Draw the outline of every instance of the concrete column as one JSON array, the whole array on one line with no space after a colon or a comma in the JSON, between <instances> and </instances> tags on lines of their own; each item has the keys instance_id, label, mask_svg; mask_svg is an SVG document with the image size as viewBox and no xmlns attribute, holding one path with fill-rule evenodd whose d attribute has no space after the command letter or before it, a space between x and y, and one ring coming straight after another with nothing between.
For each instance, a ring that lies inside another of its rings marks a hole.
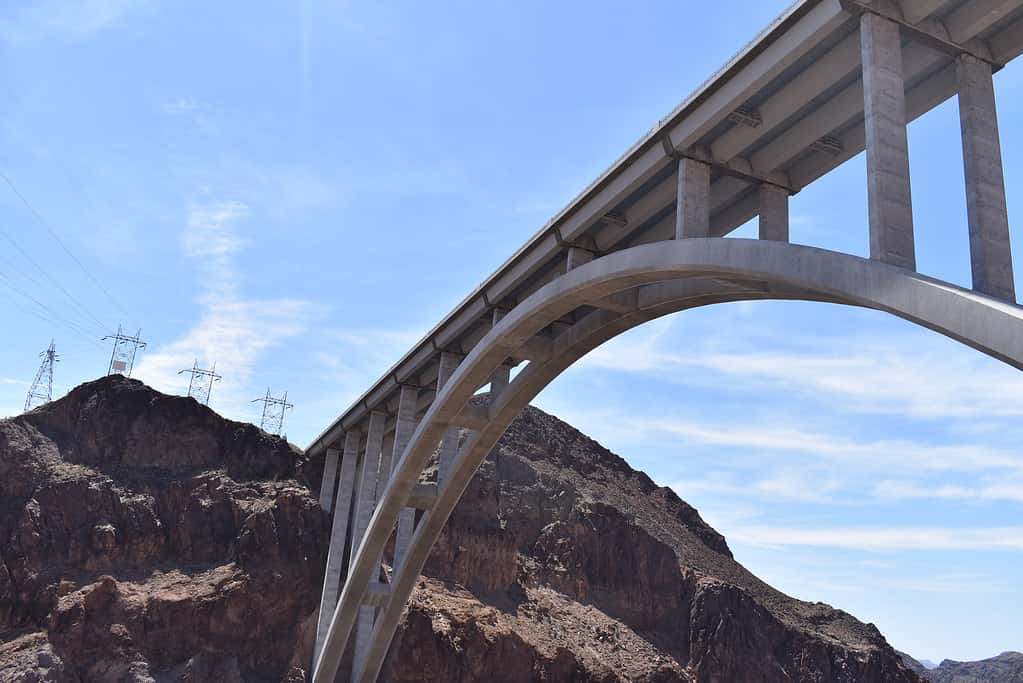
<instances>
[{"instance_id":1,"label":"concrete column","mask_svg":"<svg viewBox=\"0 0 1023 683\"><path fill-rule=\"evenodd\" d=\"M510 375L511 367L502 364L491 376L490 389L491 401L505 389L510 382ZM494 309L492 316L492 325L497 325L507 312L501 309ZM568 262L571 270L571 258Z\"/></svg>"},{"instance_id":2,"label":"concrete column","mask_svg":"<svg viewBox=\"0 0 1023 683\"><path fill-rule=\"evenodd\" d=\"M386 486L391 474L394 456L394 444L395 438L393 433L385 437L382 444L380 463L377 483L374 496L374 508L376 501L380 499L383 491Z\"/></svg>"},{"instance_id":3,"label":"concrete column","mask_svg":"<svg viewBox=\"0 0 1023 683\"><path fill-rule=\"evenodd\" d=\"M506 365L502 365L492 374L490 384L490 400L492 401L507 387L510 382L510 374L511 368Z\"/></svg>"},{"instance_id":4,"label":"concrete column","mask_svg":"<svg viewBox=\"0 0 1023 683\"><path fill-rule=\"evenodd\" d=\"M450 426L446 429L440 444L438 459L438 485L446 480L456 454L458 439L458 427ZM461 361L461 355L446 352L441 352L437 383L438 395L442 388L447 382Z\"/></svg>"},{"instance_id":5,"label":"concrete column","mask_svg":"<svg viewBox=\"0 0 1023 683\"><path fill-rule=\"evenodd\" d=\"M789 195L787 190L770 184L761 184L759 190L759 239L764 240L789 241Z\"/></svg>"},{"instance_id":6,"label":"concrete column","mask_svg":"<svg viewBox=\"0 0 1023 683\"><path fill-rule=\"evenodd\" d=\"M915 256L904 86L900 29L896 23L867 11L861 15L860 25L866 142L868 202L870 231L870 255L872 259L915 270Z\"/></svg>"},{"instance_id":7,"label":"concrete column","mask_svg":"<svg viewBox=\"0 0 1023 683\"><path fill-rule=\"evenodd\" d=\"M594 256L593 252L576 247L569 247L567 255L566 271L569 271L593 260Z\"/></svg>"},{"instance_id":8,"label":"concrete column","mask_svg":"<svg viewBox=\"0 0 1023 683\"><path fill-rule=\"evenodd\" d=\"M345 554L346 538L354 491L356 465L359 455L358 450L361 434L356 431L350 431L345 434L344 450L341 463L336 506L335 505L323 587L320 604L313 661L318 657L327 633L338 599L341 571Z\"/></svg>"},{"instance_id":9,"label":"concrete column","mask_svg":"<svg viewBox=\"0 0 1023 683\"><path fill-rule=\"evenodd\" d=\"M358 494L356 515L354 521L350 561L354 562L355 556L369 523L375 504L375 493L386 418L385 414L379 411L372 411L369 420L366 446L362 463Z\"/></svg>"},{"instance_id":10,"label":"concrete column","mask_svg":"<svg viewBox=\"0 0 1023 683\"><path fill-rule=\"evenodd\" d=\"M707 237L710 233L710 168L708 164L687 158L683 158L678 161L676 222L675 239L690 237Z\"/></svg>"},{"instance_id":11,"label":"concrete column","mask_svg":"<svg viewBox=\"0 0 1023 683\"><path fill-rule=\"evenodd\" d=\"M958 56L956 67L967 202L973 288L979 292L1011 302L1016 302L1001 152L991 65L966 54Z\"/></svg>"},{"instance_id":12,"label":"concrete column","mask_svg":"<svg viewBox=\"0 0 1023 683\"><path fill-rule=\"evenodd\" d=\"M371 641L375 617L376 608L370 605L360 605L355 629L354 652L352 663L352 671L351 680L356 680L356 675L360 671Z\"/></svg>"},{"instance_id":13,"label":"concrete column","mask_svg":"<svg viewBox=\"0 0 1023 683\"><path fill-rule=\"evenodd\" d=\"M350 567L354 562L358 548L362 541L375 506L377 485L380 474L379 469L382 451L386 415L379 411L372 411L370 415L366 448L364 453L355 524L353 531ZM375 615L375 608L367 605L360 605L354 646L353 673L358 670L370 642ZM371 582L378 580L375 575Z\"/></svg>"},{"instance_id":14,"label":"concrete column","mask_svg":"<svg viewBox=\"0 0 1023 683\"><path fill-rule=\"evenodd\" d=\"M328 448L325 455L324 468L319 497L320 508L329 513L333 500L339 455L338 449Z\"/></svg>"},{"instance_id":15,"label":"concrete column","mask_svg":"<svg viewBox=\"0 0 1023 683\"><path fill-rule=\"evenodd\" d=\"M396 467L416 427L416 413L419 389L409 386L401 386L395 430L394 451L391 468ZM396 574L403 561L405 553L410 543L414 529L415 509L406 507L399 514L396 536L393 566L393 572Z\"/></svg>"}]
</instances>

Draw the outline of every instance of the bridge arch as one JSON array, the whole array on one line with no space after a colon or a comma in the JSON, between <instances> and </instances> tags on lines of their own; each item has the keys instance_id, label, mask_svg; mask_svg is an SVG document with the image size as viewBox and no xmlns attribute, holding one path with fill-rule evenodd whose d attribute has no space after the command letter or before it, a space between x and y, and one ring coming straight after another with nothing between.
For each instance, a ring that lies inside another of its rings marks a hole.
<instances>
[{"instance_id":1,"label":"bridge arch","mask_svg":"<svg viewBox=\"0 0 1023 683\"><path fill-rule=\"evenodd\" d=\"M1023 308L892 265L827 250L781 242L727 238L696 238L653 243L618 251L575 268L536 291L504 316L472 349L445 384L418 425L384 489L354 559L315 668L314 681L332 682L380 555L429 458L449 425L458 425L463 408L504 361L535 341L542 330L583 306L589 312L544 345L486 409L485 419L460 448L447 478L439 484L436 499L416 527L402 565L395 568L389 595L374 626L371 642L360 664L358 680L375 681L407 600L439 534L476 470L512 421L537 393L589 351L627 330L667 314L716 303L764 299L792 299L829 302L882 310L947 336L1023 370Z\"/></svg>"}]
</instances>

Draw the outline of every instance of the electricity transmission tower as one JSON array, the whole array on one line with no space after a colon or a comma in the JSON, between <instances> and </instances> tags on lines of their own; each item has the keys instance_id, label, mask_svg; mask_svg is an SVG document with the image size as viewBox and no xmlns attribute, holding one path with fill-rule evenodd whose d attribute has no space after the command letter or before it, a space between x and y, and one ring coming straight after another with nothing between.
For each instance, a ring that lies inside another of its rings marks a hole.
<instances>
[{"instance_id":1,"label":"electricity transmission tower","mask_svg":"<svg viewBox=\"0 0 1023 683\"><path fill-rule=\"evenodd\" d=\"M54 343L52 339L49 347L40 354L42 361L31 386L27 396L24 409L27 413L34 405L38 406L50 402L52 398L53 366L58 360Z\"/></svg>"},{"instance_id":2,"label":"electricity transmission tower","mask_svg":"<svg viewBox=\"0 0 1023 683\"><path fill-rule=\"evenodd\" d=\"M279 399L271 396L269 386L265 397L253 400L252 403L263 403L263 411L260 426L264 431L280 436L282 430L285 411L293 407L293 404L287 403L287 391Z\"/></svg>"},{"instance_id":3,"label":"electricity transmission tower","mask_svg":"<svg viewBox=\"0 0 1023 683\"><path fill-rule=\"evenodd\" d=\"M187 372L191 374L188 392L188 396L194 398L200 403L204 405L208 405L213 383L220 380L221 376L215 373L216 366L214 361L212 369L199 369L196 358L192 369L186 369L179 371L179 375Z\"/></svg>"},{"instance_id":4,"label":"electricity transmission tower","mask_svg":"<svg viewBox=\"0 0 1023 683\"><path fill-rule=\"evenodd\" d=\"M121 326L119 326L117 334L105 336L101 340L114 339L114 344L107 375L121 374L127 377L131 376L136 353L138 349L146 347L146 343L140 339L141 328L134 337L123 334Z\"/></svg>"}]
</instances>

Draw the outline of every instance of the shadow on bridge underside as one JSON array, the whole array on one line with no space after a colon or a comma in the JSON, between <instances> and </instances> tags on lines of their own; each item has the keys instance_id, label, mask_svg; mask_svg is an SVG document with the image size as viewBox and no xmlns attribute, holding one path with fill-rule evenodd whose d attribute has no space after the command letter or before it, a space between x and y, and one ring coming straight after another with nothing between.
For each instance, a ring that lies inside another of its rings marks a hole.
<instances>
[{"instance_id":1,"label":"shadow on bridge underside","mask_svg":"<svg viewBox=\"0 0 1023 683\"><path fill-rule=\"evenodd\" d=\"M462 444L448 478L440 483L435 502L417 526L402 566L393 573L389 599L380 612L358 679L375 681L407 600L436 539L471 478L513 419L541 390L586 353L623 332L663 315L715 303L770 299L823 301L882 310L943 334L1023 370L1023 308L907 270L860 257L782 242L728 238L705 238L657 242L609 254L577 268L542 287L508 313L468 354L438 395L419 424L383 492L346 581L317 665L314 681L332 683L355 620L382 551L429 458L449 425L458 424L459 413L479 388L486 385L495 370L552 323L584 307L585 315L551 340L544 352L534 357L489 405L486 423Z\"/></svg>"}]
</instances>

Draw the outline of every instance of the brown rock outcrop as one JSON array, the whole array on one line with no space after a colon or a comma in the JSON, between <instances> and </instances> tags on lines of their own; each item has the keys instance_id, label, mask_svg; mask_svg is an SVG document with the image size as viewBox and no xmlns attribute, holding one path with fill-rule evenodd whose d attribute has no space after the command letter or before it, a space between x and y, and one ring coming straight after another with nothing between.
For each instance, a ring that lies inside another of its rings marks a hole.
<instances>
[{"instance_id":1,"label":"brown rock outcrop","mask_svg":"<svg viewBox=\"0 0 1023 683\"><path fill-rule=\"evenodd\" d=\"M304 681L330 522L307 485L318 481L321 463L313 463L287 444L248 425L227 421L190 399L161 395L136 381L112 376L80 386L64 398L23 416L0 422L0 681ZM390 681L917 681L875 628L823 604L795 601L762 583L734 561L726 543L689 505L558 419L529 408L517 419L471 483L434 551L407 612L381 678Z\"/></svg>"},{"instance_id":2,"label":"brown rock outcrop","mask_svg":"<svg viewBox=\"0 0 1023 683\"><path fill-rule=\"evenodd\" d=\"M80 386L63 399L0 425L0 639L7 641L0 652L0 680L50 681L279 680L288 672L298 644L298 626L316 609L324 559L328 521L303 483L305 459L288 444L249 425L227 421L190 399L162 395L135 381L112 376Z\"/></svg>"},{"instance_id":3,"label":"brown rock outcrop","mask_svg":"<svg viewBox=\"0 0 1023 683\"><path fill-rule=\"evenodd\" d=\"M406 683L425 681L701 681L714 682L817 681L918 681L876 629L824 604L797 601L765 585L734 560L723 537L702 521L696 510L569 425L534 408L527 408L509 429L470 484L431 557L385 667L383 680Z\"/></svg>"},{"instance_id":4,"label":"brown rock outcrop","mask_svg":"<svg viewBox=\"0 0 1023 683\"><path fill-rule=\"evenodd\" d=\"M938 665L927 668L907 654L900 653L907 666L916 671L925 682L932 683L1023 683L1023 652L1007 651L996 656L982 660L965 662L945 659Z\"/></svg>"}]
</instances>

